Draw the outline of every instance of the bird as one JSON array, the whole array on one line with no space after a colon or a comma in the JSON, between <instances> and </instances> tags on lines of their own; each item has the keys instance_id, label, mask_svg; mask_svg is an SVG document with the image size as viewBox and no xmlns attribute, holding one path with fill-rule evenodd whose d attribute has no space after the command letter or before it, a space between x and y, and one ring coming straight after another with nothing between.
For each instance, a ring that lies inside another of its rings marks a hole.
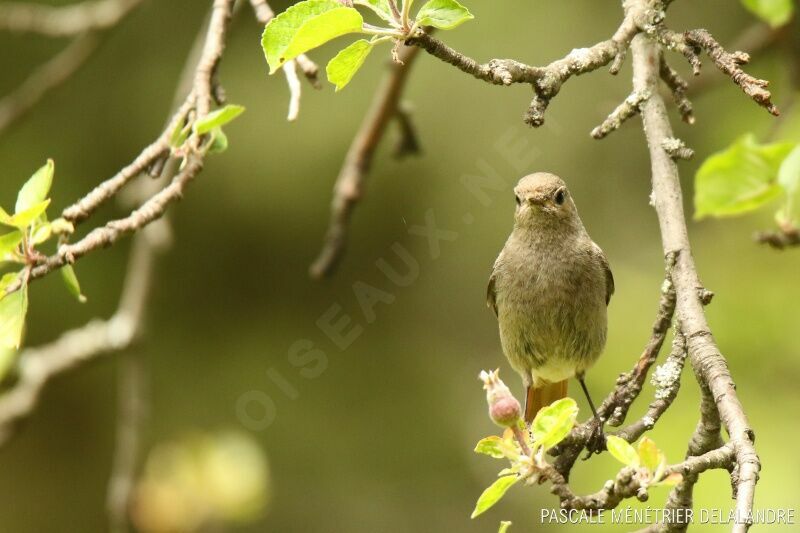
<instances>
[{"instance_id":1,"label":"bird","mask_svg":"<svg viewBox=\"0 0 800 533\"><path fill-rule=\"evenodd\" d=\"M553 173L539 172L522 177L513 190L516 204L513 229L493 266L487 289L487 306L494 311L498 321L502 349L511 366L521 377L526 390L524 417L529 425L541 408L567 396L569 378L577 377L597 423L596 428L602 438L602 425L584 379L586 371L597 361L605 347L607 334L607 307L614 292L614 279L605 253L590 237L583 224L571 195L564 181Z\"/></svg>"}]
</instances>

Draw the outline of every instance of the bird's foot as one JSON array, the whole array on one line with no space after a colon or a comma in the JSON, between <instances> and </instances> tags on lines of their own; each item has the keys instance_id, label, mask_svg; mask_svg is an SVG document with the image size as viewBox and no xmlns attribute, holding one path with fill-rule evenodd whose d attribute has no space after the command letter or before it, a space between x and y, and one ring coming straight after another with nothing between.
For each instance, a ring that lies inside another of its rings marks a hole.
<instances>
[{"instance_id":1,"label":"bird's foot","mask_svg":"<svg viewBox=\"0 0 800 533\"><path fill-rule=\"evenodd\" d=\"M592 455L601 453L607 449L606 444L606 436L603 430L603 425L597 420L595 420L590 437L587 441L586 446L587 454L582 458L585 460L589 459Z\"/></svg>"}]
</instances>

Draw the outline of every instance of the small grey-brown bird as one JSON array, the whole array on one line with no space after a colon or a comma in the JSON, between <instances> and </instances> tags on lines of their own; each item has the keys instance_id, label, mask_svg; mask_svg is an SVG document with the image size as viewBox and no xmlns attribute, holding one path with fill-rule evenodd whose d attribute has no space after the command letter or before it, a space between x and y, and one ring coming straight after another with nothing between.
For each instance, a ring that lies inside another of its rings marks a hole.
<instances>
[{"instance_id":1,"label":"small grey-brown bird","mask_svg":"<svg viewBox=\"0 0 800 533\"><path fill-rule=\"evenodd\" d=\"M526 389L525 420L530 423L540 408L566 396L568 379L576 375L600 427L600 422L584 381L584 374L597 360L605 346L607 329L607 305L614 291L614 280L604 252L588 235L565 183L557 176L547 173L535 173L522 178L514 189L516 204L514 228L494 264L487 289L487 305L494 310L498 320L502 348L510 364L521 376Z\"/></svg>"}]
</instances>

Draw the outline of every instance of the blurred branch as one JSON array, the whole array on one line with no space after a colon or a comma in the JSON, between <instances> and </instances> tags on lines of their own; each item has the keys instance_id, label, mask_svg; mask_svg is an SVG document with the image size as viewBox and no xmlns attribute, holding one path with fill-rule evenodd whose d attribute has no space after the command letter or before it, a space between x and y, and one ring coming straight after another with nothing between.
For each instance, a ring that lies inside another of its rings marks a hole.
<instances>
[{"instance_id":1,"label":"blurred branch","mask_svg":"<svg viewBox=\"0 0 800 533\"><path fill-rule=\"evenodd\" d=\"M311 276L318 279L331 275L339 264L346 246L350 221L355 207L362 197L365 183L375 151L392 119L403 113L400 102L407 77L417 55L418 48L411 46L402 46L398 53L398 60L389 64L389 71L384 77L374 96L370 107L348 151L334 186L330 222L321 251L309 270ZM410 141L407 137L414 134L409 123L403 126L403 120L408 120L407 115L401 122L405 148L409 148L416 141Z\"/></svg>"},{"instance_id":2,"label":"blurred branch","mask_svg":"<svg viewBox=\"0 0 800 533\"><path fill-rule=\"evenodd\" d=\"M128 523L129 507L136 474L137 461L139 456L141 424L144 413L143 373L142 362L136 353L122 353L119 359L118 399L116 441L112 467L107 492L107 511L111 533L124 533L129 530Z\"/></svg>"},{"instance_id":3,"label":"blurred branch","mask_svg":"<svg viewBox=\"0 0 800 533\"><path fill-rule=\"evenodd\" d=\"M61 6L53 6L36 3L22 2L8 2L0 3L0 31L37 33L50 37L61 37L76 36L89 31L103 30L114 26L133 9L143 2L143 0L87 0L76 4Z\"/></svg>"},{"instance_id":4,"label":"blurred branch","mask_svg":"<svg viewBox=\"0 0 800 533\"><path fill-rule=\"evenodd\" d=\"M800 228L792 224L785 224L780 226L778 230L770 231L764 231L756 233L755 240L760 243L766 244L775 249L782 250L786 248L800 246Z\"/></svg>"},{"instance_id":5,"label":"blurred branch","mask_svg":"<svg viewBox=\"0 0 800 533\"><path fill-rule=\"evenodd\" d=\"M96 49L99 42L99 34L114 27L134 8L144 0L103 0L60 7L28 3L0 3L0 30L37 32L52 37L75 36L74 40L61 52L37 68L15 89L0 100L0 133L35 106L48 92L65 82L76 73Z\"/></svg>"},{"instance_id":6,"label":"blurred branch","mask_svg":"<svg viewBox=\"0 0 800 533\"><path fill-rule=\"evenodd\" d=\"M10 93L0 99L0 133L35 106L48 92L62 84L78 71L97 47L98 39L94 33L87 33L78 36L61 52L45 63L38 67L26 80Z\"/></svg>"}]
</instances>

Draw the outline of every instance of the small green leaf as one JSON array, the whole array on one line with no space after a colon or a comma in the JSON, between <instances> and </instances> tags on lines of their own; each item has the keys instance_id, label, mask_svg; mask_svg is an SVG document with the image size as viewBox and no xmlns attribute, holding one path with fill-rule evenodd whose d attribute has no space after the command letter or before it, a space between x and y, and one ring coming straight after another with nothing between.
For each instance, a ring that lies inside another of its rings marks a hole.
<instances>
[{"instance_id":1,"label":"small green leaf","mask_svg":"<svg viewBox=\"0 0 800 533\"><path fill-rule=\"evenodd\" d=\"M50 200L48 199L33 206L21 212L17 212L14 216L9 216L4 210L0 209L0 224L11 226L23 230L29 226L44 213L50 202Z\"/></svg>"},{"instance_id":2,"label":"small green leaf","mask_svg":"<svg viewBox=\"0 0 800 533\"><path fill-rule=\"evenodd\" d=\"M499 478L482 493L477 502L471 518L475 518L490 508L502 498L509 488L520 480L520 476L507 476Z\"/></svg>"},{"instance_id":3,"label":"small green leaf","mask_svg":"<svg viewBox=\"0 0 800 533\"><path fill-rule=\"evenodd\" d=\"M82 293L79 282L72 266L68 264L61 268L62 279L68 291L81 303L85 303L87 299Z\"/></svg>"},{"instance_id":4,"label":"small green leaf","mask_svg":"<svg viewBox=\"0 0 800 533\"><path fill-rule=\"evenodd\" d=\"M394 21L393 13L388 0L355 0L354 3L360 5L366 6L376 13L379 17L388 22Z\"/></svg>"},{"instance_id":5,"label":"small green leaf","mask_svg":"<svg viewBox=\"0 0 800 533\"><path fill-rule=\"evenodd\" d=\"M15 230L0 236L0 261L4 260L5 256L15 250L22 240L23 234L19 230Z\"/></svg>"},{"instance_id":6,"label":"small green leaf","mask_svg":"<svg viewBox=\"0 0 800 533\"><path fill-rule=\"evenodd\" d=\"M272 74L278 70L284 63L339 36L362 31L363 18L355 8L344 6L334 0L305 0L295 4L274 18L266 25L262 38L262 46Z\"/></svg>"},{"instance_id":7,"label":"small green leaf","mask_svg":"<svg viewBox=\"0 0 800 533\"><path fill-rule=\"evenodd\" d=\"M624 464L628 466L636 467L640 466L640 459L636 450L628 442L621 438L613 435L608 435L606 439L606 443L608 450L612 456Z\"/></svg>"},{"instance_id":8,"label":"small green leaf","mask_svg":"<svg viewBox=\"0 0 800 533\"><path fill-rule=\"evenodd\" d=\"M570 398L563 398L540 410L537 414L532 423L531 428L535 445L541 446L546 450L556 445L569 433L573 426L578 412L578 408L576 402Z\"/></svg>"},{"instance_id":9,"label":"small green leaf","mask_svg":"<svg viewBox=\"0 0 800 533\"><path fill-rule=\"evenodd\" d=\"M228 139L224 132L223 132L221 128L216 128L211 131L212 139L208 149L208 153L221 153L227 150L228 146Z\"/></svg>"},{"instance_id":10,"label":"small green leaf","mask_svg":"<svg viewBox=\"0 0 800 533\"><path fill-rule=\"evenodd\" d=\"M429 0L419 11L416 18L416 24L423 26L431 26L445 30L454 28L466 21L475 18L468 10L468 9L455 0Z\"/></svg>"},{"instance_id":11,"label":"small green leaf","mask_svg":"<svg viewBox=\"0 0 800 533\"><path fill-rule=\"evenodd\" d=\"M27 285L23 285L20 289L10 294L5 295L0 301L0 348L18 349L20 345L28 306L28 300Z\"/></svg>"},{"instance_id":12,"label":"small green leaf","mask_svg":"<svg viewBox=\"0 0 800 533\"><path fill-rule=\"evenodd\" d=\"M659 451L653 440L645 436L640 441L637 448L641 464L646 467L649 471L653 472L657 469L659 462Z\"/></svg>"},{"instance_id":13,"label":"small green leaf","mask_svg":"<svg viewBox=\"0 0 800 533\"><path fill-rule=\"evenodd\" d=\"M727 149L712 155L698 169L695 179L695 218L700 219L707 216L729 216L751 211L780 196L783 191L777 182L778 170L782 162L794 147L793 143L780 143L765 145L759 145L751 133L740 138Z\"/></svg>"},{"instance_id":14,"label":"small green leaf","mask_svg":"<svg viewBox=\"0 0 800 533\"><path fill-rule=\"evenodd\" d=\"M371 51L373 46L370 42L361 38L339 52L326 66L326 72L328 80L336 86L336 91L340 90L347 85L354 75L360 68Z\"/></svg>"},{"instance_id":15,"label":"small green leaf","mask_svg":"<svg viewBox=\"0 0 800 533\"><path fill-rule=\"evenodd\" d=\"M505 456L502 449L502 439L497 436L491 436L483 439L477 443L474 451L477 453L488 455L495 458L502 458Z\"/></svg>"},{"instance_id":16,"label":"small green leaf","mask_svg":"<svg viewBox=\"0 0 800 533\"><path fill-rule=\"evenodd\" d=\"M5 292L8 287L18 279L22 272L14 272L12 273L7 273L0 277L0 300L5 296Z\"/></svg>"},{"instance_id":17,"label":"small green leaf","mask_svg":"<svg viewBox=\"0 0 800 533\"><path fill-rule=\"evenodd\" d=\"M33 231L30 239L30 243L34 246L42 243L46 241L51 237L52 233L52 225L49 223L42 224L37 224Z\"/></svg>"},{"instance_id":18,"label":"small green leaf","mask_svg":"<svg viewBox=\"0 0 800 533\"><path fill-rule=\"evenodd\" d=\"M49 159L46 164L36 171L30 179L23 185L18 194L15 209L15 213L21 213L42 202L46 199L52 184L54 169L54 163L52 159Z\"/></svg>"},{"instance_id":19,"label":"small green leaf","mask_svg":"<svg viewBox=\"0 0 800 533\"><path fill-rule=\"evenodd\" d=\"M744 7L773 27L778 27L784 25L791 19L794 9L793 0L741 0Z\"/></svg>"},{"instance_id":20,"label":"small green leaf","mask_svg":"<svg viewBox=\"0 0 800 533\"><path fill-rule=\"evenodd\" d=\"M511 521L501 521L498 533L507 533L512 523Z\"/></svg>"},{"instance_id":21,"label":"small green leaf","mask_svg":"<svg viewBox=\"0 0 800 533\"><path fill-rule=\"evenodd\" d=\"M195 121L193 126L196 133L200 135L205 134L228 123L240 115L245 109L244 107L237 105L230 104L211 112L205 116Z\"/></svg>"}]
</instances>

